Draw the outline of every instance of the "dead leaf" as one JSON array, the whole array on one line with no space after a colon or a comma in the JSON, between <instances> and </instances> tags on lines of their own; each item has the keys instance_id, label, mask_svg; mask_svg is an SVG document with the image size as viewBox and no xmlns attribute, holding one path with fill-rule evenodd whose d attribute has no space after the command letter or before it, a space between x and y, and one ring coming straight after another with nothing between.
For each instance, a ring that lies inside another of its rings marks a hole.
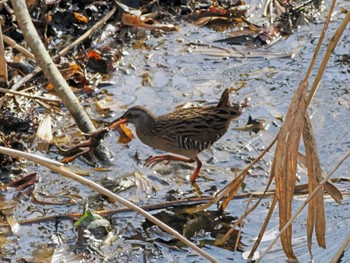
<instances>
[{"instance_id":1,"label":"dead leaf","mask_svg":"<svg viewBox=\"0 0 350 263\"><path fill-rule=\"evenodd\" d=\"M45 142L50 143L53 137L52 133L51 120L51 116L47 114L48 115L43 116L41 119L36 135L41 141Z\"/></svg>"},{"instance_id":2,"label":"dead leaf","mask_svg":"<svg viewBox=\"0 0 350 263\"><path fill-rule=\"evenodd\" d=\"M47 91L52 91L54 88L52 84L50 83L46 85L45 88Z\"/></svg>"},{"instance_id":3,"label":"dead leaf","mask_svg":"<svg viewBox=\"0 0 350 263\"><path fill-rule=\"evenodd\" d=\"M343 197L342 194L337 187L336 187L329 181L327 181L324 185L325 190L338 204L342 204Z\"/></svg>"},{"instance_id":4,"label":"dead leaf","mask_svg":"<svg viewBox=\"0 0 350 263\"><path fill-rule=\"evenodd\" d=\"M249 115L248 121L246 125L238 127L234 127L233 130L245 131L250 133L253 132L256 134L260 131L264 129L265 127L265 120L263 119L254 119Z\"/></svg>"},{"instance_id":5,"label":"dead leaf","mask_svg":"<svg viewBox=\"0 0 350 263\"><path fill-rule=\"evenodd\" d=\"M308 183L309 195L316 189L319 184L321 177L322 171L320 165L316 143L313 133L310 118L306 113L303 134L303 138L306 151L306 163L308 179ZM317 193L313 199L311 199L308 205L307 228L307 233L308 247L310 254L312 247L312 241L313 229L315 228L316 232L316 236L319 246L325 248L325 223L324 204L323 189Z\"/></svg>"},{"instance_id":6,"label":"dead leaf","mask_svg":"<svg viewBox=\"0 0 350 263\"><path fill-rule=\"evenodd\" d=\"M207 17L202 17L193 22L193 24L197 26L202 27L206 25L211 22L220 20L221 21L228 21L228 19L227 17L217 16L205 16Z\"/></svg>"},{"instance_id":7,"label":"dead leaf","mask_svg":"<svg viewBox=\"0 0 350 263\"><path fill-rule=\"evenodd\" d=\"M135 137L130 129L124 124L120 124L118 128L116 128L116 130L119 134L120 136L118 140L118 143L126 144L130 142Z\"/></svg>"},{"instance_id":8,"label":"dead leaf","mask_svg":"<svg viewBox=\"0 0 350 263\"><path fill-rule=\"evenodd\" d=\"M151 29L155 29L162 30L168 32L175 31L179 31L179 27L171 24L159 24L155 23L152 19L142 20L142 19L131 14L125 13L123 13L122 18L122 23L125 25L136 27L146 28Z\"/></svg>"},{"instance_id":9,"label":"dead leaf","mask_svg":"<svg viewBox=\"0 0 350 263\"><path fill-rule=\"evenodd\" d=\"M271 171L274 175L276 184L276 194L278 199L280 226L279 224L280 231L287 223L292 215L292 203L296 181L297 159L301 135L306 109L306 95L308 84L304 79L300 84L293 98L287 113L285 121L280 131L277 144ZM297 260L292 248L292 224L281 235L281 242L286 256L291 260Z\"/></svg>"},{"instance_id":10,"label":"dead leaf","mask_svg":"<svg viewBox=\"0 0 350 263\"><path fill-rule=\"evenodd\" d=\"M79 12L75 12L73 13L75 18L77 22L84 24L87 24L88 22L88 18L83 15L78 13Z\"/></svg>"},{"instance_id":11,"label":"dead leaf","mask_svg":"<svg viewBox=\"0 0 350 263\"><path fill-rule=\"evenodd\" d=\"M339 204L342 204L343 197L342 194L336 186L335 187L331 181L327 181L324 185L324 188L327 193ZM299 152L298 155L298 160L300 163L300 165L306 166L306 156ZM324 171L322 169L322 173L321 178L318 179L318 181L321 181L326 175ZM301 185L297 186L300 187L301 187Z\"/></svg>"},{"instance_id":12,"label":"dead leaf","mask_svg":"<svg viewBox=\"0 0 350 263\"><path fill-rule=\"evenodd\" d=\"M116 2L121 9L123 9L123 11L124 11L131 14L135 16L140 16L142 14L141 10L135 9L128 6L118 1L116 1Z\"/></svg>"}]
</instances>

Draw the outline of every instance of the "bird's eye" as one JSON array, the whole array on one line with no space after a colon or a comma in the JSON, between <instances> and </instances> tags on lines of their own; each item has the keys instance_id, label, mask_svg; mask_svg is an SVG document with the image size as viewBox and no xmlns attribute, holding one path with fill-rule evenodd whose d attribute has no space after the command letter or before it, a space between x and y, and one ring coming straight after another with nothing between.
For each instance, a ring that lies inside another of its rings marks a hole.
<instances>
[{"instance_id":1,"label":"bird's eye","mask_svg":"<svg viewBox=\"0 0 350 263\"><path fill-rule=\"evenodd\" d=\"M136 114L130 112L127 114L127 118L135 118L136 116Z\"/></svg>"}]
</instances>

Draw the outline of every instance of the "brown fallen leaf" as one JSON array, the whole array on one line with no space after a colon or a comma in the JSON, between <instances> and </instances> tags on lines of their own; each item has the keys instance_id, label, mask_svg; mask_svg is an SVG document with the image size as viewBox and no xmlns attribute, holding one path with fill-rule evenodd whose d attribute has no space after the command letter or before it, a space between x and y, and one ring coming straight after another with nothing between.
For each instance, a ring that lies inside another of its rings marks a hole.
<instances>
[{"instance_id":1,"label":"brown fallen leaf","mask_svg":"<svg viewBox=\"0 0 350 263\"><path fill-rule=\"evenodd\" d=\"M126 144L130 142L135 137L130 129L124 124L120 124L120 126L116 129L120 136L118 140L118 143Z\"/></svg>"},{"instance_id":2,"label":"brown fallen leaf","mask_svg":"<svg viewBox=\"0 0 350 263\"><path fill-rule=\"evenodd\" d=\"M79 12L74 12L73 15L74 13L74 18L75 18L77 22L84 24L87 24L88 22L88 18L83 15L78 13Z\"/></svg>"},{"instance_id":3,"label":"brown fallen leaf","mask_svg":"<svg viewBox=\"0 0 350 263\"><path fill-rule=\"evenodd\" d=\"M122 18L122 23L125 25L136 27L162 30L168 32L175 31L179 31L179 27L171 24L158 24L153 21L155 20L150 19L146 19L142 20L141 18L128 13L123 13Z\"/></svg>"}]
</instances>

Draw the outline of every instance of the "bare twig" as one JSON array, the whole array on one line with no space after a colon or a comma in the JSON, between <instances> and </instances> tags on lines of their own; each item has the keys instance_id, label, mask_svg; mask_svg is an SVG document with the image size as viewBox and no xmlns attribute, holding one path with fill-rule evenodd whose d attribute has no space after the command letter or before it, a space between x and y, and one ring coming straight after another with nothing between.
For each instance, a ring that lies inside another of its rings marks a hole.
<instances>
[{"instance_id":1,"label":"bare twig","mask_svg":"<svg viewBox=\"0 0 350 263\"><path fill-rule=\"evenodd\" d=\"M181 200L169 201L160 203L143 205L138 206L146 211L151 211L186 205L193 205L207 202L213 199L213 197L209 196L208 197L204 197L185 199ZM76 218L80 218L84 213L68 213L70 214L55 215L36 218L22 220L17 222L22 225L23 225L55 220L60 219L65 219L70 220ZM133 209L127 208L122 208L106 210L98 210L93 212L103 216L108 217L117 214L122 213L133 212Z\"/></svg>"},{"instance_id":2,"label":"bare twig","mask_svg":"<svg viewBox=\"0 0 350 263\"><path fill-rule=\"evenodd\" d=\"M0 87L0 91L1 93L17 95L33 99L44 100L44 101L59 102L63 102L59 99L51 98L49 98L42 96L32 95L22 92L12 90L1 88Z\"/></svg>"},{"instance_id":3,"label":"bare twig","mask_svg":"<svg viewBox=\"0 0 350 263\"><path fill-rule=\"evenodd\" d=\"M4 42L8 44L8 45L22 53L23 55L30 59L35 61L35 58L33 54L29 51L20 45L16 43L16 41L9 37L5 35L3 35L3 38Z\"/></svg>"},{"instance_id":4,"label":"bare twig","mask_svg":"<svg viewBox=\"0 0 350 263\"><path fill-rule=\"evenodd\" d=\"M8 84L8 79L7 64L5 59L5 55L3 39L2 28L2 17L0 17L0 82L6 83L7 86Z\"/></svg>"}]
</instances>

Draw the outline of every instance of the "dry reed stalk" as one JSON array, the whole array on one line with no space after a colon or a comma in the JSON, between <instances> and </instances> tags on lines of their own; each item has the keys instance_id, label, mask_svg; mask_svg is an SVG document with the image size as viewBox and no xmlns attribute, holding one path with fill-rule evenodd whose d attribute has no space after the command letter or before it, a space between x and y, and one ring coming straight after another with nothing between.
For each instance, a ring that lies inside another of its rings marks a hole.
<instances>
[{"instance_id":1,"label":"dry reed stalk","mask_svg":"<svg viewBox=\"0 0 350 263\"><path fill-rule=\"evenodd\" d=\"M3 37L2 30L2 19L0 16L0 83L5 83L5 85L8 85L8 79L7 64L5 58L5 54Z\"/></svg>"},{"instance_id":2,"label":"dry reed stalk","mask_svg":"<svg viewBox=\"0 0 350 263\"><path fill-rule=\"evenodd\" d=\"M276 182L276 196L278 201L279 209L281 237L281 242L286 255L289 260L297 260L292 248L292 230L290 220L292 215L291 208L296 182L296 172L298 156L298 150L302 133L307 153L306 160L306 165L308 169L309 183L309 193L313 193L315 189L318 189L319 184L322 179L322 172L318 156L315 140L306 111L316 91L327 63L349 20L349 12L330 41L327 50L317 74L311 90L307 97L308 81L314 66L329 24L335 0L333 0L329 10L327 18L308 70L304 78L301 82L292 100L284 123L277 137L278 141L276 148L275 155L271 170L270 179L275 178ZM315 229L317 241L320 247L325 247L325 219L324 210L323 191L320 191L315 197L309 207L307 226L308 246L311 255L311 244L313 229ZM225 208L236 191L238 180L237 178L220 192L220 200L224 200ZM324 187L337 202L341 202L342 196L338 189L329 182L324 182ZM268 222L269 216L268 216L259 235L261 237ZM257 247L258 239L250 256L251 256ZM243 171L239 176L245 177ZM228 232L223 239L227 239ZM271 214L273 210L269 210L269 215ZM243 179L238 182L243 183Z\"/></svg>"}]
</instances>

